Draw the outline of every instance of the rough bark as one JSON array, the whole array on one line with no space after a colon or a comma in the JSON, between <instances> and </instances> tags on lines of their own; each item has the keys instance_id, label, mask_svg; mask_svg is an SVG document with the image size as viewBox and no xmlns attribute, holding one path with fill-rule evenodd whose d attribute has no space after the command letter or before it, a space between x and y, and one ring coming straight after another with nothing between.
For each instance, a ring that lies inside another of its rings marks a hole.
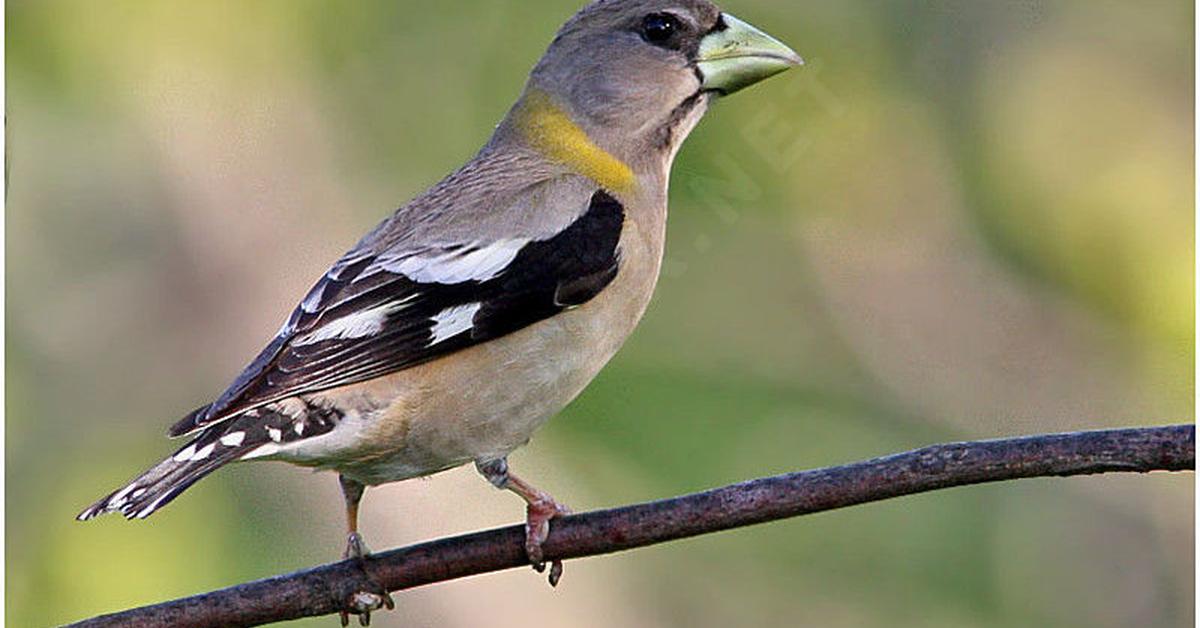
<instances>
[{"instance_id":1,"label":"rough bark","mask_svg":"<svg viewBox=\"0 0 1200 628\"><path fill-rule=\"evenodd\" d=\"M546 559L568 559L610 553L754 524L951 487L1024 478L1108 473L1194 470L1194 425L1040 435L1011 439L942 444L861 462L763 478L689 495L556 519L544 547ZM338 613L344 600L362 584L362 570L355 563L343 561L182 599L101 616L71 625L76 627L223 626L252 626L305 617ZM364 567L375 581L392 591L527 565L520 525L438 540L375 554Z\"/></svg>"}]
</instances>

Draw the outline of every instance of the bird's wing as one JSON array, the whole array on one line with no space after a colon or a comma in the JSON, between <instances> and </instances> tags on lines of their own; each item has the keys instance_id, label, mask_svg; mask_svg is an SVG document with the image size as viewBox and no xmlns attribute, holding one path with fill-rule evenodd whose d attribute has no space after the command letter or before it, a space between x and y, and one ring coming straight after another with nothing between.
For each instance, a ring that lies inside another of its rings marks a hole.
<instances>
[{"instance_id":1,"label":"bird's wing","mask_svg":"<svg viewBox=\"0 0 1200 628\"><path fill-rule=\"evenodd\" d=\"M275 338L215 402L192 413L170 428L173 436L185 434L262 405L291 396L356 383L410 367L504 335L586 302L606 287L617 274L619 258L618 244L624 221L624 207L604 191L594 190L579 198L562 226L534 237L527 228L500 236L493 227L490 238L420 243L411 237L382 248L361 245L339 260L311 290Z\"/></svg>"}]
</instances>

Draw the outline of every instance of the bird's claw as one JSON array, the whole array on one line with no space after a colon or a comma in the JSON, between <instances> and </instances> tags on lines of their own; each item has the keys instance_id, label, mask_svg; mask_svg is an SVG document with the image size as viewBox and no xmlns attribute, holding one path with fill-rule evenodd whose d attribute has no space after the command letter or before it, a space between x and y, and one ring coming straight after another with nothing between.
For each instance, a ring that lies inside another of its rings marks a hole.
<instances>
[{"instance_id":1,"label":"bird's claw","mask_svg":"<svg viewBox=\"0 0 1200 628\"><path fill-rule=\"evenodd\" d=\"M546 567L542 546L549 534L551 519L560 516L570 514L570 509L547 497L528 504L527 511L525 550L532 566L537 572L541 573L545 571ZM556 586L562 577L563 567L561 560L551 560L551 565L548 579L550 586Z\"/></svg>"},{"instance_id":2,"label":"bird's claw","mask_svg":"<svg viewBox=\"0 0 1200 628\"><path fill-rule=\"evenodd\" d=\"M390 595L386 593L381 594L368 591L357 591L351 595L346 604L347 608L340 612L341 625L345 627L349 625L349 615L354 614L358 616L360 626L370 626L371 612L385 607L389 610L394 609L394 602Z\"/></svg>"},{"instance_id":3,"label":"bird's claw","mask_svg":"<svg viewBox=\"0 0 1200 628\"><path fill-rule=\"evenodd\" d=\"M370 626L370 613L383 607L389 610L395 609L395 603L389 592L368 575L364 564L369 552L361 536L357 533L351 533L348 537L347 546L343 557L347 559L355 559L363 573L365 585L350 593L345 602L343 610L339 612L342 627L349 626L349 616L353 614L358 616L360 626Z\"/></svg>"}]
</instances>

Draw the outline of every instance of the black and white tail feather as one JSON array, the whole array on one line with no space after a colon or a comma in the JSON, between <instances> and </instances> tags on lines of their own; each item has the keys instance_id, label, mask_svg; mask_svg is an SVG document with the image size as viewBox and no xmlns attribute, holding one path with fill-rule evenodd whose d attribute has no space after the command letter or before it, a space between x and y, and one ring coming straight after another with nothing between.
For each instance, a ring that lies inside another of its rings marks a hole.
<instances>
[{"instance_id":1,"label":"black and white tail feather","mask_svg":"<svg viewBox=\"0 0 1200 628\"><path fill-rule=\"evenodd\" d=\"M231 462L271 456L286 446L328 433L335 427L342 416L337 411L313 405L299 399L291 399L248 411L202 430L184 446L119 489L99 500L78 515L77 520L84 521L109 512L119 512L128 519L144 519L167 504L193 484L221 466Z\"/></svg>"},{"instance_id":2,"label":"black and white tail feather","mask_svg":"<svg viewBox=\"0 0 1200 628\"><path fill-rule=\"evenodd\" d=\"M214 429L203 433L189 444L143 473L123 487L96 502L76 517L82 521L111 512L119 512L128 519L145 518L170 501L201 478L224 464L240 457L240 448L227 447L217 451L219 436ZM209 455L201 459L192 459L195 453L207 451Z\"/></svg>"}]
</instances>

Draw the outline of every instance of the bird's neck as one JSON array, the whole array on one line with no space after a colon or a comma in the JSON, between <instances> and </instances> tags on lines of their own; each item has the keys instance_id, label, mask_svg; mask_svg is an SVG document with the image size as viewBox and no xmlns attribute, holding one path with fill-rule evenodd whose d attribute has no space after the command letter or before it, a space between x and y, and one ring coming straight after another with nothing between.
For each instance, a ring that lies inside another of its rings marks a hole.
<instances>
[{"instance_id":1,"label":"bird's neck","mask_svg":"<svg viewBox=\"0 0 1200 628\"><path fill-rule=\"evenodd\" d=\"M610 192L623 196L635 193L640 185L635 167L625 159L601 147L593 138L566 110L555 103L547 93L531 88L514 107L498 131L512 141L517 141L538 153L543 157L595 182Z\"/></svg>"}]
</instances>

